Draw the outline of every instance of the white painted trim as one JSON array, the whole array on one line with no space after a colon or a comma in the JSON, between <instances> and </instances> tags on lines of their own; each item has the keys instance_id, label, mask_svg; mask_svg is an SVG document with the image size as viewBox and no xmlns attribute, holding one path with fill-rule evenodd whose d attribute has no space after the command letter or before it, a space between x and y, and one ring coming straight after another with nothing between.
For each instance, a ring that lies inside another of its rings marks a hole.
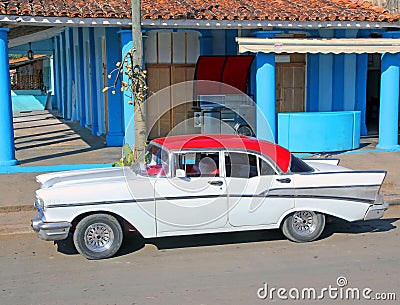
<instances>
[{"instance_id":1,"label":"white painted trim","mask_svg":"<svg viewBox=\"0 0 400 305\"><path fill-rule=\"evenodd\" d=\"M57 35L63 31L64 31L64 27L56 27L38 32L32 34L21 36L17 38L11 39L8 44L8 47L11 48L22 45L26 44L27 42L31 42L31 43L44 40L49 39Z\"/></svg>"},{"instance_id":2,"label":"white painted trim","mask_svg":"<svg viewBox=\"0 0 400 305\"><path fill-rule=\"evenodd\" d=\"M380 29L398 27L398 23L378 22L341 21L307 22L278 21L258 20L179 20L153 20L147 19L142 21L142 26L147 28L150 27L158 28L162 27L175 28L229 28L248 28L271 27L315 29L324 28L355 28L360 29L364 28L371 29ZM126 19L98 18L79 18L57 17L24 16L12 15L0 15L0 23L21 23L35 25L42 25L77 26L86 26L90 27L101 26L117 26L115 27L131 26L131 20L127 18Z\"/></svg>"},{"instance_id":3,"label":"white painted trim","mask_svg":"<svg viewBox=\"0 0 400 305\"><path fill-rule=\"evenodd\" d=\"M400 39L384 38L375 39L369 38L305 38L264 38L242 37L240 38L235 38L239 46L239 53L251 52L255 53L259 52L270 53L321 53L325 54L356 53L400 53Z\"/></svg>"}]
</instances>

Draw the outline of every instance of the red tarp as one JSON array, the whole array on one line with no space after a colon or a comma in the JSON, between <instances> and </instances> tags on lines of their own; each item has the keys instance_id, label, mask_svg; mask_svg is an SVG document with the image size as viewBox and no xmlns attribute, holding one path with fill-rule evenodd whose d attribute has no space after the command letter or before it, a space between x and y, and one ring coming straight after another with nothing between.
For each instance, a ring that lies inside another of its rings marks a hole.
<instances>
[{"instance_id":1,"label":"red tarp","mask_svg":"<svg viewBox=\"0 0 400 305\"><path fill-rule=\"evenodd\" d=\"M254 57L255 56L243 56L240 55L236 56L200 56L197 62L195 78L197 80L203 80L214 81L226 84L230 86L221 86L220 84L204 83L200 83L197 87L197 94L229 94L238 93L238 91L229 87L231 86L237 89L243 92L246 92L246 87L249 70Z\"/></svg>"}]
</instances>

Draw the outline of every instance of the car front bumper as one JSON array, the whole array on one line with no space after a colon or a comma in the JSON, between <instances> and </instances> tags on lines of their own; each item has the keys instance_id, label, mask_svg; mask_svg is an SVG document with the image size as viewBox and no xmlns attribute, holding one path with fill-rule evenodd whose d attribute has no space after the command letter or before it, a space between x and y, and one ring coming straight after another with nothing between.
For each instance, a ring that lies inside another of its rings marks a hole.
<instances>
[{"instance_id":1,"label":"car front bumper","mask_svg":"<svg viewBox=\"0 0 400 305\"><path fill-rule=\"evenodd\" d=\"M37 210L35 217L31 221L31 227L36 233L39 238L43 240L50 241L62 240L68 237L69 231L72 223L66 222L46 222L45 216L41 207L36 201L35 206Z\"/></svg>"},{"instance_id":2,"label":"car front bumper","mask_svg":"<svg viewBox=\"0 0 400 305\"><path fill-rule=\"evenodd\" d=\"M384 213L384 211L388 209L389 205L387 202L385 202L381 204L375 204L370 206L367 211L364 217L364 220L368 220L379 219L383 217Z\"/></svg>"}]
</instances>

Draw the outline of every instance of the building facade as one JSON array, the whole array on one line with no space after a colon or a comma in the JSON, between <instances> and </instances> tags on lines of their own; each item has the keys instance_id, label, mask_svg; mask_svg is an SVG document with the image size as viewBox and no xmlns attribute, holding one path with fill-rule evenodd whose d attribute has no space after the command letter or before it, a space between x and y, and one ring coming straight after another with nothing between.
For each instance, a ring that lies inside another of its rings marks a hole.
<instances>
[{"instance_id":1,"label":"building facade","mask_svg":"<svg viewBox=\"0 0 400 305\"><path fill-rule=\"evenodd\" d=\"M329 137L333 138L351 129L343 140L347 145L327 143L327 149L356 147L360 136L379 130L379 148L392 148L398 146L399 65L398 28L398 18L371 6L349 2L334 3L327 0L308 3L304 7L302 1L293 1L283 6L274 2L268 10L260 1L248 1L247 6L241 6L235 1L225 1L218 5L207 7L199 1L192 7L177 4L172 1L142 1L142 22L145 66L148 72L148 81L151 93L171 85L194 79L199 56L223 56L250 55L254 56L245 93L254 99L259 110L254 114L256 122L255 132L258 137L276 141L292 149L298 144L290 140L300 136L290 129L288 122L296 123L296 129L304 129L303 135L309 135L310 129L315 135L314 142ZM130 4L123 1L102 1L95 7L91 0L70 6L68 0L60 7L45 7L39 3L25 10L11 5L13 1L0 1L1 42L0 59L4 61L8 53L26 53L30 43L34 53L51 54L53 59L53 107L58 109L66 120L79 120L81 125L91 129L94 135L106 135L107 145L122 146L128 124L133 114L133 108L121 92L101 92L110 82L107 76L115 69L115 65L132 45L130 26ZM193 112L188 106L166 113L157 113L161 106L155 102L147 105L148 131L151 137L161 136ZM0 163L9 164L14 162L10 105L2 105L6 110L1 115L5 118L1 132L8 135L1 138L8 148L0 156ZM0 82L9 82L9 70L1 65ZM273 138L264 134L261 115L267 120ZM342 114L346 117L326 117L300 116L303 114ZM3 94L9 94L8 86L1 86ZM317 125L329 121L325 130ZM288 113L297 113L287 118Z\"/></svg>"}]
</instances>

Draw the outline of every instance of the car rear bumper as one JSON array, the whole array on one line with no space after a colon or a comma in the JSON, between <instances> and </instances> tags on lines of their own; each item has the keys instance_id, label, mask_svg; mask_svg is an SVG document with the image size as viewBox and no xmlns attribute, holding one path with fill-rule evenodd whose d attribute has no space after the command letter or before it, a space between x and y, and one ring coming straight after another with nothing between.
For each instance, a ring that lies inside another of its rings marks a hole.
<instances>
[{"instance_id":1,"label":"car rear bumper","mask_svg":"<svg viewBox=\"0 0 400 305\"><path fill-rule=\"evenodd\" d=\"M71 225L71 223L67 222L46 222L46 220L42 209L39 204L34 203L37 210L35 217L31 221L31 226L32 228L40 239L48 241L52 241L61 240L67 238L68 236Z\"/></svg>"},{"instance_id":2,"label":"car rear bumper","mask_svg":"<svg viewBox=\"0 0 400 305\"><path fill-rule=\"evenodd\" d=\"M364 217L364 220L368 220L379 219L383 217L384 213L384 211L388 209L389 205L389 204L385 202L381 204L375 204L370 206L367 211Z\"/></svg>"}]
</instances>

